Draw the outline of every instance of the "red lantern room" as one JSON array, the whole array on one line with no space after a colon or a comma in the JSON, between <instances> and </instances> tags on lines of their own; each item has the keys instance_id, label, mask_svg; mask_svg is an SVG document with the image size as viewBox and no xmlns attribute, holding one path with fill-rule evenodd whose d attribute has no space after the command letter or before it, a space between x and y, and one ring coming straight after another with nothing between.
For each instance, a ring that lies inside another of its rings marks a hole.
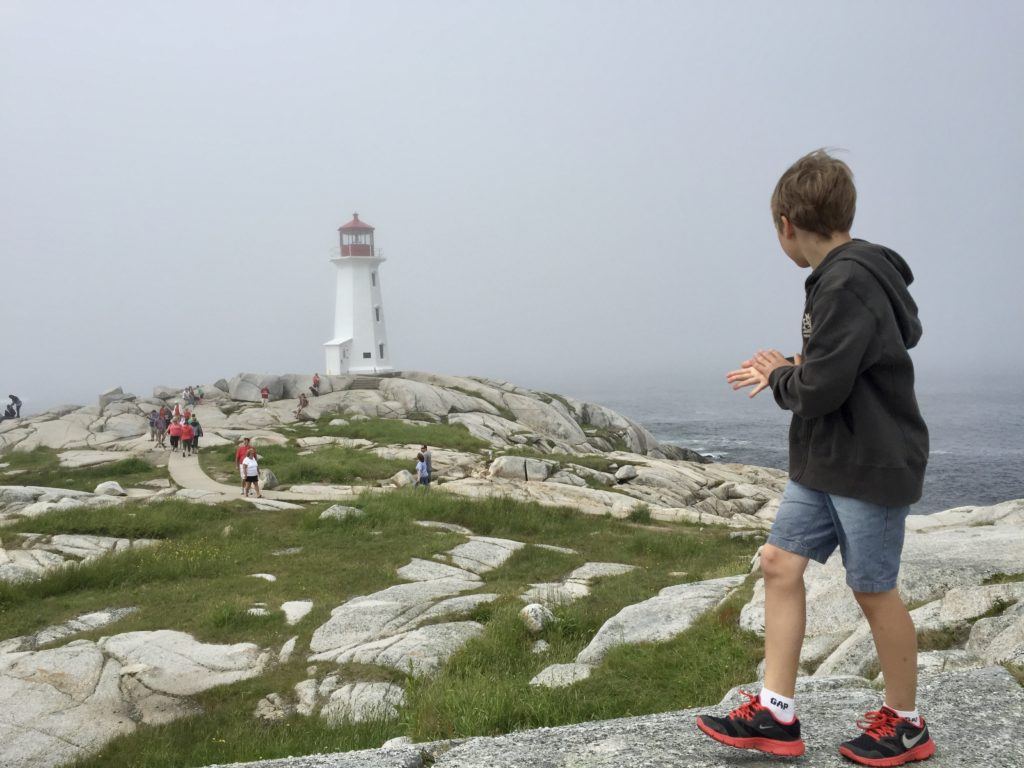
<instances>
[{"instance_id":1,"label":"red lantern room","mask_svg":"<svg viewBox=\"0 0 1024 768\"><path fill-rule=\"evenodd\" d=\"M358 213L354 213L351 221L339 228L341 251L341 257L375 257L374 244L374 228L359 219Z\"/></svg>"}]
</instances>

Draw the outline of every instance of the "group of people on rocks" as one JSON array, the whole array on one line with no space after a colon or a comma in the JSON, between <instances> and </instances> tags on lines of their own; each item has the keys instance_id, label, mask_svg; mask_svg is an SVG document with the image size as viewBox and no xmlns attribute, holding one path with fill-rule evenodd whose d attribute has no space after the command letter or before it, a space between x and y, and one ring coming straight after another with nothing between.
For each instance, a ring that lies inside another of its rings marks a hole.
<instances>
[{"instance_id":1,"label":"group of people on rocks","mask_svg":"<svg viewBox=\"0 0 1024 768\"><path fill-rule=\"evenodd\" d=\"M318 373L314 373L309 391L314 397L318 397L320 393L320 389L321 379ZM269 387L264 385L260 390L262 404L265 408L269 402L271 394ZM304 392L299 394L300 407L296 412L296 416L305 407L310 403Z\"/></svg>"},{"instance_id":2,"label":"group of people on rocks","mask_svg":"<svg viewBox=\"0 0 1024 768\"><path fill-rule=\"evenodd\" d=\"M183 411L179 405L175 404L173 411L168 406L164 406L158 410L154 409L149 413L150 440L156 443L156 447L167 447L165 441L170 437L170 449L174 451L181 450L183 457L198 453L199 443L199 438L203 436L203 429L196 415L187 406Z\"/></svg>"},{"instance_id":3,"label":"group of people on rocks","mask_svg":"<svg viewBox=\"0 0 1024 768\"><path fill-rule=\"evenodd\" d=\"M0 417L0 421L20 418L20 413L22 402L15 394L9 394L10 402L5 408L3 415Z\"/></svg>"},{"instance_id":4,"label":"group of people on rocks","mask_svg":"<svg viewBox=\"0 0 1024 768\"><path fill-rule=\"evenodd\" d=\"M202 402L203 396L203 392L201 386L187 386L182 393L182 401L188 406L193 408Z\"/></svg>"}]
</instances>

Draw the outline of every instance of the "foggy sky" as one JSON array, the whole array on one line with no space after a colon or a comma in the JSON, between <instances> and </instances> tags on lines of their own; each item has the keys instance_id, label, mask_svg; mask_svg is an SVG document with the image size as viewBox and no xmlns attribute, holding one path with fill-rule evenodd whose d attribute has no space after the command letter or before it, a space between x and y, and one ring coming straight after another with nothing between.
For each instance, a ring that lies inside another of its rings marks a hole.
<instances>
[{"instance_id":1,"label":"foggy sky","mask_svg":"<svg viewBox=\"0 0 1024 768\"><path fill-rule=\"evenodd\" d=\"M0 258L2 262L0 393L17 392L27 403L85 402L112 385L147 394L153 385L207 382L242 371L323 372L322 343L332 336L336 231L356 211L373 226L387 261L380 271L393 360L402 368L496 377L571 392L603 383L718 376L760 346L797 350L805 275L779 250L767 207L773 184L793 159L818 146L841 147L856 176L860 198L853 235L887 244L910 261L926 335L915 356L922 377L968 370L1004 374L1021 370L1021 286L1024 270L1015 235L1024 211L1023 88L1024 10L1015 2L385 2L0 2Z\"/></svg>"}]
</instances>

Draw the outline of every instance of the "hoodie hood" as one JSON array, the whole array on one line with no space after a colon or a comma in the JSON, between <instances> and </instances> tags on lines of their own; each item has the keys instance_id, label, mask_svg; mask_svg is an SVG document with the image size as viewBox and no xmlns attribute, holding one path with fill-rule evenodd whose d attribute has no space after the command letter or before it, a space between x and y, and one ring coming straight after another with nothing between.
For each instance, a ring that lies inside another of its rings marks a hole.
<instances>
[{"instance_id":1,"label":"hoodie hood","mask_svg":"<svg viewBox=\"0 0 1024 768\"><path fill-rule=\"evenodd\" d=\"M874 277L885 293L893 309L895 318L906 348L910 349L916 346L922 335L922 325L918 316L918 308L907 287L915 280L908 263L897 253L891 249L862 240L854 239L831 251L807 279L805 285L808 292L821 279L822 275L843 262L854 262L862 267Z\"/></svg>"}]
</instances>

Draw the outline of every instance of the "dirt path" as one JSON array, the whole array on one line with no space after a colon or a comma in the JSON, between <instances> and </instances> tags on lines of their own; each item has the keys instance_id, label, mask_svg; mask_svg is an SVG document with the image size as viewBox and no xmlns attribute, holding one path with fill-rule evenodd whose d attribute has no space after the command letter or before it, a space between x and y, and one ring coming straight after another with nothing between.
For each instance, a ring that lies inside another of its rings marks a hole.
<instances>
[{"instance_id":1,"label":"dirt path","mask_svg":"<svg viewBox=\"0 0 1024 768\"><path fill-rule=\"evenodd\" d=\"M173 451L169 456L168 471L173 481L182 488L206 491L221 494L226 502L240 498L254 502L255 497L242 497L240 485L229 485L218 482L207 475L202 468L196 456L184 457ZM290 491L263 491L263 496L268 499L283 501L301 502L316 501L352 501L359 496L355 493L338 491L334 493L326 487L324 493L310 494L295 493Z\"/></svg>"}]
</instances>

